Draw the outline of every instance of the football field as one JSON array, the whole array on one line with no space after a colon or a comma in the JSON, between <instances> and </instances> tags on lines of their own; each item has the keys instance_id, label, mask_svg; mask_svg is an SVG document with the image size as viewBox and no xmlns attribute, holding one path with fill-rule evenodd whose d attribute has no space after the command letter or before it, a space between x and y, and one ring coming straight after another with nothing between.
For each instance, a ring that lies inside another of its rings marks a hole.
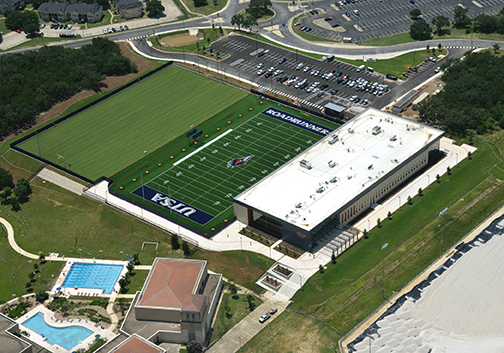
<instances>
[{"instance_id":1,"label":"football field","mask_svg":"<svg viewBox=\"0 0 504 353\"><path fill-rule=\"evenodd\" d=\"M304 129L290 122L277 119L264 114L267 109L274 109L333 130L337 125L294 110L250 96L237 103L240 108L231 115L239 118L226 121L230 115L225 115L224 124L230 127L226 129L216 128L203 130L202 143L194 145L183 144L176 149L170 149L170 153L159 152L159 157L151 159L146 167L139 161L134 171L130 169L126 177L122 171L113 177L114 184L111 190L133 199L198 231L209 234L225 224L225 220L233 219L233 198L283 165L321 139L325 135ZM171 158L173 152L182 148L186 150ZM212 134L205 138L211 129ZM248 103L242 106L243 100Z\"/></svg>"}]
</instances>

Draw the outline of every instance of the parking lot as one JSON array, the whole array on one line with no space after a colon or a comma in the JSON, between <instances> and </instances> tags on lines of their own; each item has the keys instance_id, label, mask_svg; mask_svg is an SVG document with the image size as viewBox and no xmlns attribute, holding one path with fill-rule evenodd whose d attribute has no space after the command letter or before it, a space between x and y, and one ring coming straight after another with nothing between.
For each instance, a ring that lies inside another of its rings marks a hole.
<instances>
[{"instance_id":1,"label":"parking lot","mask_svg":"<svg viewBox=\"0 0 504 353\"><path fill-rule=\"evenodd\" d=\"M307 12L307 16L298 22L313 29L310 34L324 38L340 41L342 36L351 38L356 42L410 31L409 30L413 21L406 16L414 9L420 9L425 20L430 24L433 18L439 15L443 15L453 20L454 9L458 4L462 4L469 9L468 16L473 17L480 14L497 14L504 5L504 0L479 0L474 2L454 0L413 0L414 4L406 0L352 0L337 6L333 3L323 2L324 6L316 3L313 8L319 8L318 14ZM320 24L325 17L333 18L332 23L338 23L344 31L338 31ZM313 6L310 2L304 9L308 10ZM354 10L358 11L359 15L354 14ZM349 12L349 17L344 13Z\"/></svg>"},{"instance_id":2,"label":"parking lot","mask_svg":"<svg viewBox=\"0 0 504 353\"><path fill-rule=\"evenodd\" d=\"M212 44L213 51L219 51L222 55L230 55L222 63L240 70L239 76L250 81L256 82L259 88L265 91L281 92L288 97L320 110L327 102L334 102L349 106L366 106L378 98L386 94L386 90L375 89L380 85L388 85L388 90L393 89L398 83L387 79L381 74L370 72L366 69L359 72L358 67L335 60L330 62L319 60L262 43L247 37L232 35ZM355 90L357 86L361 86L356 80L370 86L374 85L373 91L368 86L368 92ZM323 74L334 73L324 79ZM340 82L347 75L347 82ZM355 96L359 98L356 103ZM305 85L301 83L305 80Z\"/></svg>"}]
</instances>

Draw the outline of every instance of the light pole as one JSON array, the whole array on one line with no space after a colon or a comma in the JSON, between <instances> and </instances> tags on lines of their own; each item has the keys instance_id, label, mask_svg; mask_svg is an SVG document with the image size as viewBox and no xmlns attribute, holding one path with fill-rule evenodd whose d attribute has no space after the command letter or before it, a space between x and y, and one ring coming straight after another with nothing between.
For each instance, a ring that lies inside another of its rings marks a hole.
<instances>
[{"instance_id":1,"label":"light pole","mask_svg":"<svg viewBox=\"0 0 504 353\"><path fill-rule=\"evenodd\" d=\"M121 257L121 262L123 258L123 251L120 251Z\"/></svg>"},{"instance_id":2,"label":"light pole","mask_svg":"<svg viewBox=\"0 0 504 353\"><path fill-rule=\"evenodd\" d=\"M402 197L398 196L399 200L399 210L401 210L401 198Z\"/></svg>"},{"instance_id":3,"label":"light pole","mask_svg":"<svg viewBox=\"0 0 504 353\"><path fill-rule=\"evenodd\" d=\"M243 251L242 242L242 238L240 235L240 243L241 251Z\"/></svg>"},{"instance_id":4,"label":"light pole","mask_svg":"<svg viewBox=\"0 0 504 353\"><path fill-rule=\"evenodd\" d=\"M430 188L430 175L427 175L428 181L428 188Z\"/></svg>"},{"instance_id":5,"label":"light pole","mask_svg":"<svg viewBox=\"0 0 504 353\"><path fill-rule=\"evenodd\" d=\"M456 153L456 165L458 168L458 153Z\"/></svg>"},{"instance_id":6,"label":"light pole","mask_svg":"<svg viewBox=\"0 0 504 353\"><path fill-rule=\"evenodd\" d=\"M387 248L388 244L389 243L385 243L382 247L381 249L382 251L382 258L383 268L382 285L382 295L383 299L385 299L384 290L384 250Z\"/></svg>"},{"instance_id":7,"label":"light pole","mask_svg":"<svg viewBox=\"0 0 504 353\"><path fill-rule=\"evenodd\" d=\"M103 261L103 250L99 250L99 251L101 254L101 258Z\"/></svg>"},{"instance_id":8,"label":"light pole","mask_svg":"<svg viewBox=\"0 0 504 353\"><path fill-rule=\"evenodd\" d=\"M441 238L440 242L441 246L441 254L443 250L443 234L444 218L444 214L447 212L448 208L447 206L446 208L439 213L439 215L442 219L441 230Z\"/></svg>"},{"instance_id":9,"label":"light pole","mask_svg":"<svg viewBox=\"0 0 504 353\"><path fill-rule=\"evenodd\" d=\"M82 249L79 248L78 250L80 254L80 258L82 259L82 254L81 253Z\"/></svg>"},{"instance_id":10,"label":"light pole","mask_svg":"<svg viewBox=\"0 0 504 353\"><path fill-rule=\"evenodd\" d=\"M370 219L368 219L368 229L371 230L370 223Z\"/></svg>"}]
</instances>

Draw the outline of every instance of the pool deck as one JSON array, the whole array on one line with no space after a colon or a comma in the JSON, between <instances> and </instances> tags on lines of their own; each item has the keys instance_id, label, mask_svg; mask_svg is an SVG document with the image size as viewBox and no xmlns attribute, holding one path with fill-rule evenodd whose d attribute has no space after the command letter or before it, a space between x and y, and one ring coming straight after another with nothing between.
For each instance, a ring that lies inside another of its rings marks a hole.
<instances>
[{"instance_id":1,"label":"pool deck","mask_svg":"<svg viewBox=\"0 0 504 353\"><path fill-rule=\"evenodd\" d=\"M127 273L126 265L129 263L126 261L108 260L92 259L88 259L68 258L59 276L56 280L55 284L50 292L51 296L61 292L61 295L67 298L70 296L102 297L108 297L106 298L115 297L119 293L120 287L117 280L114 286L112 293L103 293L103 289L83 288L63 287L60 291L56 289L61 287L66 277L74 263L88 263L92 264L115 265L122 265L123 268L118 278L118 280Z\"/></svg>"},{"instance_id":2,"label":"pool deck","mask_svg":"<svg viewBox=\"0 0 504 353\"><path fill-rule=\"evenodd\" d=\"M30 340L37 344L54 353L54 352L69 353L78 349L82 348L87 350L94 340L97 333L101 336L99 337L106 338L108 342L118 335L107 329L102 329L101 326L89 320L81 319L56 320L54 317L54 313L48 309L43 305L39 305L29 312L16 320L16 322L20 325L20 329L28 332ZM49 325L58 328L73 326L82 326L92 331L93 333L70 350L67 350L57 344L50 344L45 337L34 331L25 327L22 323L40 312L44 314L44 321Z\"/></svg>"}]
</instances>

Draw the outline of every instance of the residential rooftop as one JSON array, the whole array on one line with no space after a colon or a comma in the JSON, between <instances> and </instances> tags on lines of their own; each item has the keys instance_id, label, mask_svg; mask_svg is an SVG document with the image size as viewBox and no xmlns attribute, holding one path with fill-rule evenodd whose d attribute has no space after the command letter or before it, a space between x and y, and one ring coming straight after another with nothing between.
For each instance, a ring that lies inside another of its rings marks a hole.
<instances>
[{"instance_id":1,"label":"residential rooftop","mask_svg":"<svg viewBox=\"0 0 504 353\"><path fill-rule=\"evenodd\" d=\"M153 343L141 337L134 334L121 343L116 347L108 352L113 353L162 353L167 352Z\"/></svg>"},{"instance_id":2,"label":"residential rooftop","mask_svg":"<svg viewBox=\"0 0 504 353\"><path fill-rule=\"evenodd\" d=\"M292 223L301 228L309 231L350 201L360 195L389 173L424 147L442 136L444 132L380 110L370 107L274 172L236 197L237 201L268 214Z\"/></svg>"}]
</instances>

